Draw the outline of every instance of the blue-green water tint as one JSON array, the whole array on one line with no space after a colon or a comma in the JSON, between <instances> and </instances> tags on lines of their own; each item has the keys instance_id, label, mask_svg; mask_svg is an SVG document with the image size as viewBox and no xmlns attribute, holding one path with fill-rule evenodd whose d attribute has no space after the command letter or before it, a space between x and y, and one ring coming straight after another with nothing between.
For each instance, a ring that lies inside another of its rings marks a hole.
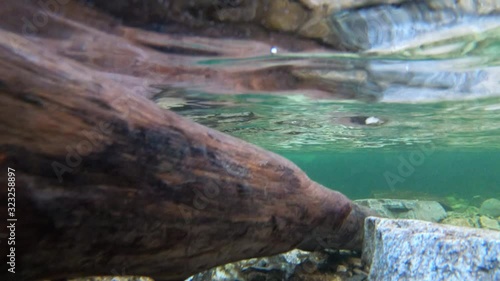
<instances>
[{"instance_id":1,"label":"blue-green water tint","mask_svg":"<svg viewBox=\"0 0 500 281\"><path fill-rule=\"evenodd\" d=\"M295 163L307 173L310 178L326 186L340 191L352 198L381 197L434 198L452 195L463 198L478 196L483 198L500 197L500 98L494 97L480 99L412 104L394 103L368 103L353 101L318 100L296 95L285 95L281 96L258 94L234 96L193 93L187 95L191 104L171 109L200 123L237 137L282 155ZM379 126L370 126L346 123L345 119L350 116L377 116L387 122Z\"/></svg>"},{"instance_id":2,"label":"blue-green water tint","mask_svg":"<svg viewBox=\"0 0 500 281\"><path fill-rule=\"evenodd\" d=\"M250 64L265 67L281 65L298 65L294 73L301 79L312 79L331 86L332 93L353 91L358 100L319 99L295 93L268 93L228 95L207 94L185 88L182 95L163 94L158 103L200 123L275 152L293 161L314 180L326 186L340 191L353 198L379 197L412 198L434 198L452 195L464 198L500 198L500 78L499 55L500 29L494 28L482 34L466 35L459 42L446 39L392 53L373 51L360 54L340 53L282 54L247 58L200 59L199 64L212 67L229 67L240 64ZM372 116L382 123L369 125L362 121ZM378 102L362 102L369 95L374 95Z\"/></svg>"},{"instance_id":3,"label":"blue-green water tint","mask_svg":"<svg viewBox=\"0 0 500 281\"><path fill-rule=\"evenodd\" d=\"M324 152L302 153L298 152L290 153L283 152L284 156L296 163L313 179L326 186L334 188L352 198L383 197L411 197L424 198L443 197L451 195L461 198L470 198L477 196L487 198L500 196L500 151L463 151L459 149L455 150L431 150L428 154L422 152L419 147L391 151L359 151L346 153Z\"/></svg>"}]
</instances>

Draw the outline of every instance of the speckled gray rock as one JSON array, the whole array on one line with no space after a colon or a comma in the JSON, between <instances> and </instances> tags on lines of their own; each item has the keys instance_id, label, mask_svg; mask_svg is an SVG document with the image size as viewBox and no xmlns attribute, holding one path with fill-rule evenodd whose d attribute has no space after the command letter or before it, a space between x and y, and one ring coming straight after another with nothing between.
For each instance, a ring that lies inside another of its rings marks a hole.
<instances>
[{"instance_id":1,"label":"speckled gray rock","mask_svg":"<svg viewBox=\"0 0 500 281\"><path fill-rule=\"evenodd\" d=\"M363 258L364 262L371 265L369 280L382 280L386 281L401 280L465 281L490 280L495 281L500 280L500 232L444 225L414 220L398 220L369 217L365 222L365 244L363 252Z\"/></svg>"},{"instance_id":2,"label":"speckled gray rock","mask_svg":"<svg viewBox=\"0 0 500 281\"><path fill-rule=\"evenodd\" d=\"M384 217L392 218L411 219L416 219L435 222L438 222L446 217L446 212L442 206L438 202L432 201L407 200L395 199L363 199L361 200L354 200L357 204L368 207Z\"/></svg>"},{"instance_id":3,"label":"speckled gray rock","mask_svg":"<svg viewBox=\"0 0 500 281\"><path fill-rule=\"evenodd\" d=\"M499 217L500 215L500 200L494 198L490 198L492 199L485 200L482 204L480 208L480 213L484 215L495 217Z\"/></svg>"}]
</instances>

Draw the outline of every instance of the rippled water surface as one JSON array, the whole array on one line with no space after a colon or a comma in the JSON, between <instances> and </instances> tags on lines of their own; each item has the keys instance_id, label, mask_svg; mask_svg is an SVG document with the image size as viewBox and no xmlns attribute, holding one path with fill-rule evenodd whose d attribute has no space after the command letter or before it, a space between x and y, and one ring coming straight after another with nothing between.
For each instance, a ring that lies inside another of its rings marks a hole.
<instances>
[{"instance_id":1,"label":"rippled water surface","mask_svg":"<svg viewBox=\"0 0 500 281\"><path fill-rule=\"evenodd\" d=\"M369 103L353 101L318 100L296 95L291 96L248 95L229 96L225 95L218 96L198 94L188 94L187 105L181 104L171 109L200 123L243 139L273 151L299 151L303 152L324 151L391 151L411 148L420 144L432 144L443 150L457 149L470 150L498 149L500 145L500 97L494 97L462 101L452 101L409 104L399 103ZM374 117L381 121L366 125L368 117Z\"/></svg>"},{"instance_id":2,"label":"rippled water surface","mask_svg":"<svg viewBox=\"0 0 500 281\"><path fill-rule=\"evenodd\" d=\"M445 38L417 46L409 45L401 50L373 49L360 53L280 53L259 57L240 58L200 59L197 64L218 68L248 65L258 68L287 66L298 80L308 81L331 95L315 95L310 92L237 93L236 95L204 93L198 89L167 89L156 97L160 105L205 125L278 153L290 159L306 171L311 178L354 197L387 196L437 196L455 194L460 197L487 196L500 196L500 30L497 24L483 32L469 32L450 41Z\"/></svg>"}]
</instances>

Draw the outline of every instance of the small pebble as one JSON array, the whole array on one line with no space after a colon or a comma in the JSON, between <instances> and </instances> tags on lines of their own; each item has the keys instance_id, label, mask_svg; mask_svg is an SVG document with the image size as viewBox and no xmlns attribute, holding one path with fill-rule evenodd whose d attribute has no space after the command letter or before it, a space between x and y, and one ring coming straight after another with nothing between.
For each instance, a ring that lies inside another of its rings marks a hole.
<instances>
[{"instance_id":1,"label":"small pebble","mask_svg":"<svg viewBox=\"0 0 500 281\"><path fill-rule=\"evenodd\" d=\"M336 272L343 273L347 272L347 270L348 270L346 266L342 265L338 265L336 271Z\"/></svg>"},{"instance_id":2,"label":"small pebble","mask_svg":"<svg viewBox=\"0 0 500 281\"><path fill-rule=\"evenodd\" d=\"M500 226L497 220L492 219L485 216L481 216L479 219L481 227L483 228L500 231Z\"/></svg>"},{"instance_id":3,"label":"small pebble","mask_svg":"<svg viewBox=\"0 0 500 281\"><path fill-rule=\"evenodd\" d=\"M348 250L340 250L337 252L341 255L352 255L352 251Z\"/></svg>"},{"instance_id":4,"label":"small pebble","mask_svg":"<svg viewBox=\"0 0 500 281\"><path fill-rule=\"evenodd\" d=\"M384 121L376 117L372 116L369 117L365 120L365 124L368 125L380 125L384 123Z\"/></svg>"},{"instance_id":5,"label":"small pebble","mask_svg":"<svg viewBox=\"0 0 500 281\"><path fill-rule=\"evenodd\" d=\"M354 269L353 270L354 274L359 275L367 276L369 274L365 272L360 269L356 268Z\"/></svg>"},{"instance_id":6,"label":"small pebble","mask_svg":"<svg viewBox=\"0 0 500 281\"><path fill-rule=\"evenodd\" d=\"M348 263L353 266L357 268L362 268L362 262L360 258L352 257L351 256L348 260Z\"/></svg>"}]
</instances>

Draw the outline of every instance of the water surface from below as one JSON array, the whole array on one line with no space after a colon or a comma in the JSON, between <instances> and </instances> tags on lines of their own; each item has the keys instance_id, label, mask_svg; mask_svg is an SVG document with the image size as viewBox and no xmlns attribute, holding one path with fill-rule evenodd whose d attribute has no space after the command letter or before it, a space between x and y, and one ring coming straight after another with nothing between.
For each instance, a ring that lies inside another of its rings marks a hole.
<instances>
[{"instance_id":1,"label":"water surface from below","mask_svg":"<svg viewBox=\"0 0 500 281\"><path fill-rule=\"evenodd\" d=\"M353 198L374 197L409 197L418 198L454 195L464 198L477 198L500 197L500 82L499 53L500 23L492 17L478 23L487 27L464 30L456 27L451 38L423 40L421 45L393 46L387 49L376 48L356 53L334 52L290 53L274 49L275 54L244 58L200 58L196 64L218 69L245 68L259 70L278 69L294 82L290 88L271 92L234 92L233 95L204 92L198 88L166 89L155 97L157 103L209 127L219 130L285 156L297 164L313 179L327 186L338 190ZM300 85L299 89L293 89L293 85ZM272 84L283 81L267 81Z\"/></svg>"},{"instance_id":2,"label":"water surface from below","mask_svg":"<svg viewBox=\"0 0 500 281\"><path fill-rule=\"evenodd\" d=\"M455 195L462 198L483 197L500 197L500 114L500 98L496 97L468 100L410 104L396 103L368 103L353 101L316 100L301 96L242 95L234 96L223 95L219 96L193 93L186 99L164 99L177 112L198 122L278 153L293 161L313 179L328 187L338 190L353 198L362 198L378 196L393 197L424 197Z\"/></svg>"}]
</instances>

